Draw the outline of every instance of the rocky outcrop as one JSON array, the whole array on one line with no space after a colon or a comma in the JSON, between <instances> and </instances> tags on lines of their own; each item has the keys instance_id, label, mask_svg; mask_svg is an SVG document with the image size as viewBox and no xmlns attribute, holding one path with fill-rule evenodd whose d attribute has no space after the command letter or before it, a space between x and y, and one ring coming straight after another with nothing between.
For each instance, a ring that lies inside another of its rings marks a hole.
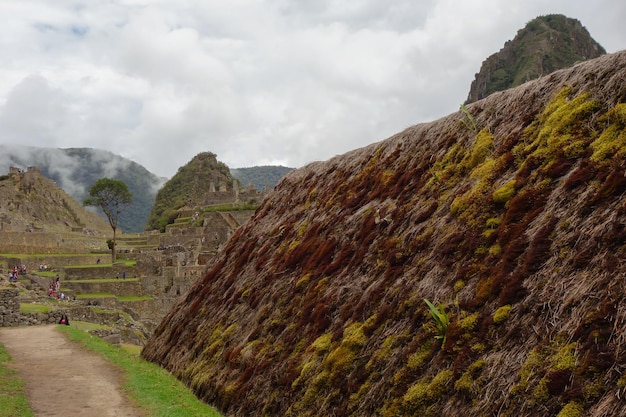
<instances>
[{"instance_id":1,"label":"rocky outcrop","mask_svg":"<svg viewBox=\"0 0 626 417\"><path fill-rule=\"evenodd\" d=\"M429 123L414 126L384 141L290 172L263 202L249 222L238 229L204 274L165 317L143 350L142 356L167 368L203 398L230 416L331 416L462 415L467 416L626 415L625 390L626 284L622 277L626 254L626 166L626 51L573 66L466 106L473 119L460 112ZM430 300L438 311L430 310L424 300Z\"/></svg>"},{"instance_id":2,"label":"rocky outcrop","mask_svg":"<svg viewBox=\"0 0 626 417\"><path fill-rule=\"evenodd\" d=\"M529 22L526 27L520 30L512 41L507 41L502 49L485 60L471 85L466 104L477 101L497 91L502 91L550 73L556 70L568 67L577 62L595 58L606 53L603 47L594 40L579 20L568 18L562 15L549 15L536 18Z\"/></svg>"}]
</instances>

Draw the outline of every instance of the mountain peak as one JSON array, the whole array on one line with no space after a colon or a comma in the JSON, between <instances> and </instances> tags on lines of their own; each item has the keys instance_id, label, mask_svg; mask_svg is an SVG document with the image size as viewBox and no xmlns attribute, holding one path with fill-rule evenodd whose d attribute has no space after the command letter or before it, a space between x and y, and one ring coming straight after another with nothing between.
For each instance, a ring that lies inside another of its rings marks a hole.
<instances>
[{"instance_id":1,"label":"mountain peak","mask_svg":"<svg viewBox=\"0 0 626 417\"><path fill-rule=\"evenodd\" d=\"M568 67L577 62L595 58L606 53L605 49L594 40L580 21L560 14L542 15L528 22L524 28L518 31L514 39L506 42L503 48L483 61L480 71L471 85L466 104L479 100L494 92L508 89L550 73L556 70Z\"/></svg>"},{"instance_id":2,"label":"mountain peak","mask_svg":"<svg viewBox=\"0 0 626 417\"><path fill-rule=\"evenodd\" d=\"M216 154L209 152L202 152L193 157L190 162L179 168L176 174L164 184L158 192L147 223L146 230L162 229L168 224L173 222L180 209L196 209L208 204L211 195L215 195L215 192L232 193L235 187L239 188L240 184L232 175L228 167L224 163L217 160Z\"/></svg>"}]
</instances>

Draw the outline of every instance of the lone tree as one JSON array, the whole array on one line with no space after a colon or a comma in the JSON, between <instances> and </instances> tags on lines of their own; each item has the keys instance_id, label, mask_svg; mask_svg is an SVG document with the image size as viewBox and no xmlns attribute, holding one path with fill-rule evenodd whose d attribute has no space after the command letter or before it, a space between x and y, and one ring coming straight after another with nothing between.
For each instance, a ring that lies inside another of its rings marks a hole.
<instances>
[{"instance_id":1,"label":"lone tree","mask_svg":"<svg viewBox=\"0 0 626 417\"><path fill-rule=\"evenodd\" d=\"M116 259L116 231L122 206L132 202L132 195L127 186L123 181L107 178L102 178L97 180L95 184L90 188L89 193L90 197L83 201L83 206L92 206L99 207L105 214L113 231L113 238L109 247L112 252L112 264Z\"/></svg>"}]
</instances>

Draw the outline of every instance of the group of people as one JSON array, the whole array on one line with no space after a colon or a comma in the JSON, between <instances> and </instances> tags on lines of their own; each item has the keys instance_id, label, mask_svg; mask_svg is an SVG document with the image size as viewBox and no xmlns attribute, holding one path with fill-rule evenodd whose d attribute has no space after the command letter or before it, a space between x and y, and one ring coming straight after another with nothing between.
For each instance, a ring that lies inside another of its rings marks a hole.
<instances>
[{"instance_id":1,"label":"group of people","mask_svg":"<svg viewBox=\"0 0 626 417\"><path fill-rule=\"evenodd\" d=\"M57 298L59 300L65 300L70 301L70 297L65 295L60 289L61 287L61 283L59 274L57 274L55 278L51 284L50 284L48 292L49 297L53 298Z\"/></svg>"},{"instance_id":2,"label":"group of people","mask_svg":"<svg viewBox=\"0 0 626 417\"><path fill-rule=\"evenodd\" d=\"M17 265L13 267L13 268L9 273L9 282L17 282L20 274L25 274L27 273L27 269L25 265L17 266Z\"/></svg>"}]
</instances>

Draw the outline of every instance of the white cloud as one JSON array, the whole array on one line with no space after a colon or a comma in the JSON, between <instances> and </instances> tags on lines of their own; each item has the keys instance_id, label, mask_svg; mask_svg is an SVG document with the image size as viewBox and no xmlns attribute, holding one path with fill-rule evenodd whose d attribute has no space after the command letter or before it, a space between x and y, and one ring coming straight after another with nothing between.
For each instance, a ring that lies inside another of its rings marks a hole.
<instances>
[{"instance_id":1,"label":"white cloud","mask_svg":"<svg viewBox=\"0 0 626 417\"><path fill-rule=\"evenodd\" d=\"M135 160L157 175L170 176L199 152L211 151L232 168L276 163L294 166L325 159L384 138L412 124L429 121L457 110L467 95L470 84L482 61L497 50L530 20L539 15L561 13L580 20L595 39L612 52L624 47L626 4L618 0L558 0L547 3L539 0L478 0L473 2L392 0L383 3L377 0L218 0L207 2L196 0L113 0L106 2L24 0L0 3L0 116L0 143L16 143L50 147L90 147L104 149Z\"/></svg>"}]
</instances>

